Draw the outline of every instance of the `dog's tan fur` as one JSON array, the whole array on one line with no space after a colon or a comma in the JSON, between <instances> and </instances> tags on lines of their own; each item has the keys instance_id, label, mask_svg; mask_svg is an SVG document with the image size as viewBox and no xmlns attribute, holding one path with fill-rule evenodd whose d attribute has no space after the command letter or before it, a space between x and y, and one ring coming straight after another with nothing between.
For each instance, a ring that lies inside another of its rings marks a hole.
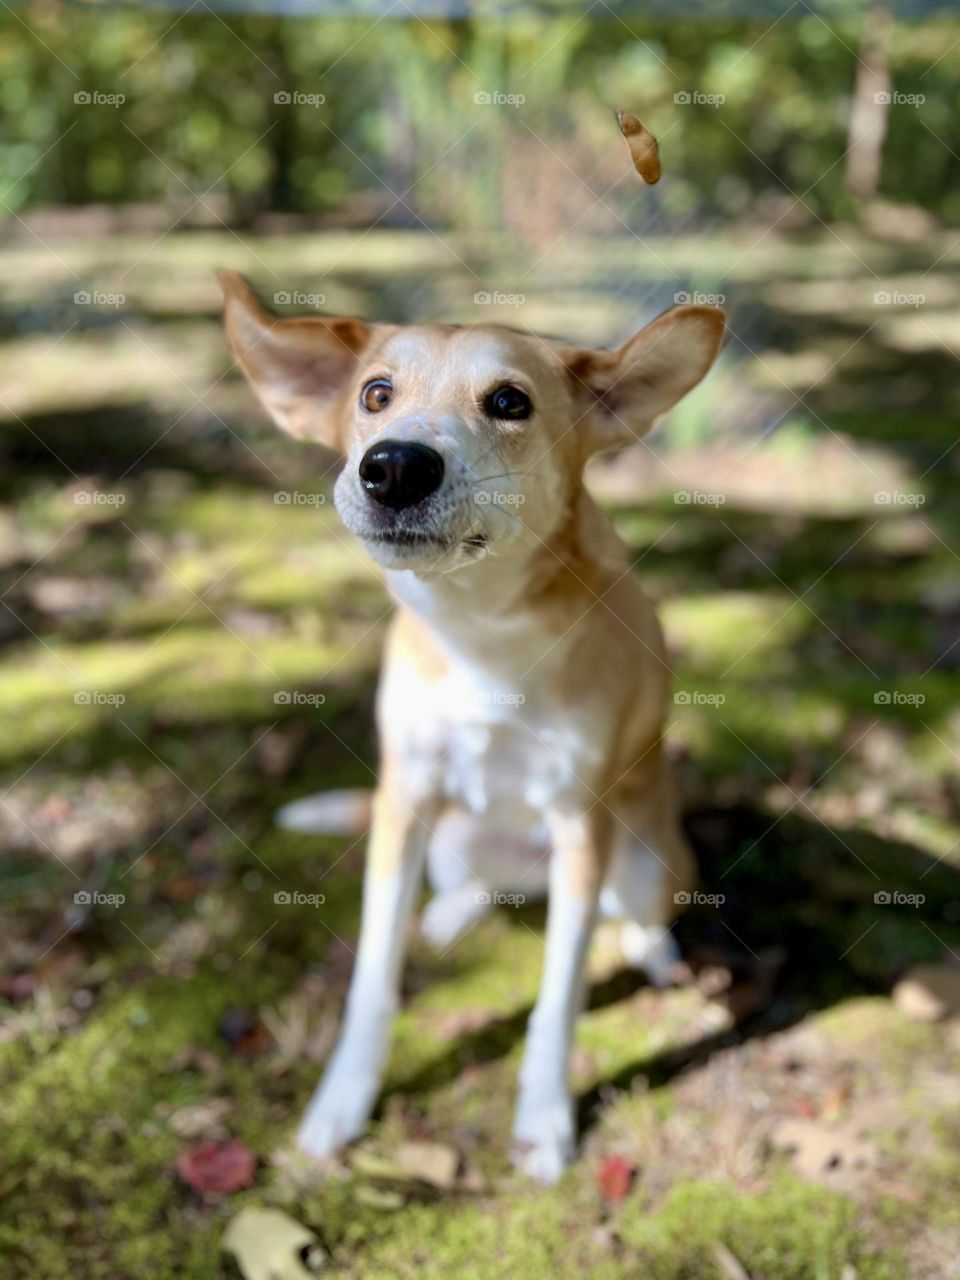
<instances>
[{"instance_id":1,"label":"dog's tan fur","mask_svg":"<svg viewBox=\"0 0 960 1280\"><path fill-rule=\"evenodd\" d=\"M545 977L522 1073L517 1139L536 1148L530 1171L553 1178L570 1152L569 1120L560 1120L579 973L601 887L612 877L627 915L668 925L677 893L692 887L695 864L679 828L676 800L661 741L669 690L669 670L656 614L631 571L626 550L583 486L583 468L590 455L637 438L707 372L723 337L723 313L708 307L673 308L615 352L593 352L495 326L382 325L338 317L278 319L265 312L239 276L224 272L226 330L238 362L278 425L300 439L324 444L347 458L336 496L343 519L384 565L399 605L388 635L378 718L381 758L369 850L368 899L376 882L397 887L380 929L402 929L415 891L406 887L422 836L451 807L464 808L467 785L445 783L439 762L459 747L473 719L462 689L521 687L530 707L522 757L535 779L550 778L542 814L553 848ZM459 492L468 492L478 469L507 477L523 512L471 509L469 498L451 499L435 519L443 540L440 551L380 546L354 477L357 460L369 443L394 433L442 444L449 466L464 464ZM306 1146L319 1151L355 1134L385 1051L381 1045L363 1100L349 1119L338 1119L336 1088L346 1088L347 1071L333 1066ZM536 413L525 421L489 421L482 411L483 398L496 383L516 386L530 394ZM650 852L662 866L656 905L640 904L629 876ZM355 1072L361 1037L382 1035L376 1018L357 1013L362 997L352 995L345 1034ZM364 961L364 933L355 987L395 984L399 960ZM382 414L363 411L360 388L381 374L391 379L394 399ZM478 759L482 787L504 787L493 749ZM481 720L488 734L521 732L487 716ZM556 1101L549 1117L533 1095L546 1092ZM379 910L365 900L365 925ZM407 704L415 698L427 728ZM560 783L551 750L564 766Z\"/></svg>"}]
</instances>

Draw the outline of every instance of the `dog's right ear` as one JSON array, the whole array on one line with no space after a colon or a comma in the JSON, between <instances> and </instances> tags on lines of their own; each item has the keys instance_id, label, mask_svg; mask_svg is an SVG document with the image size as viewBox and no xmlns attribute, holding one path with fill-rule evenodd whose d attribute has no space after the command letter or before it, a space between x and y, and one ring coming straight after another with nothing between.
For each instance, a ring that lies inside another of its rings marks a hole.
<instances>
[{"instance_id":1,"label":"dog's right ear","mask_svg":"<svg viewBox=\"0 0 960 1280\"><path fill-rule=\"evenodd\" d=\"M336 406L356 367L358 358L371 339L372 328L358 318L333 316L277 317L266 311L242 276L232 271L220 271L219 277L224 296L224 321L228 339L236 360L266 409L282 429L300 439L316 441L338 452L344 452Z\"/></svg>"}]
</instances>

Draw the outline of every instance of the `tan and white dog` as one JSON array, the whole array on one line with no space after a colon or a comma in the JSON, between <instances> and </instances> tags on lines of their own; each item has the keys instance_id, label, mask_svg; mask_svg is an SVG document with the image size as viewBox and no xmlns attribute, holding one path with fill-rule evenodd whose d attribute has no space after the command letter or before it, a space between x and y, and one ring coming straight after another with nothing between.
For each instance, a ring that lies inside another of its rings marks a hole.
<instances>
[{"instance_id":1,"label":"tan and white dog","mask_svg":"<svg viewBox=\"0 0 960 1280\"><path fill-rule=\"evenodd\" d=\"M284 431L336 450L345 461L334 490L341 520L385 571L397 608L389 632L377 708L381 761L373 806L359 945L341 1036L299 1130L299 1145L320 1157L362 1134L378 1096L398 994L406 938L426 862L434 894L422 924L429 939L446 946L490 909L500 893L549 894L544 969L523 1053L514 1131L517 1165L542 1181L556 1180L576 1148L568 1067L587 953L597 912L624 920L624 952L657 980L675 957L668 925L695 876L662 746L670 676L656 615L630 568L626 549L587 493L581 476L589 456L636 439L708 373L723 337L723 312L706 306L681 306L667 311L615 352L579 349L499 326L389 325L330 315L279 319L264 311L240 276L224 272L225 322L233 352L262 402Z\"/></svg>"}]
</instances>

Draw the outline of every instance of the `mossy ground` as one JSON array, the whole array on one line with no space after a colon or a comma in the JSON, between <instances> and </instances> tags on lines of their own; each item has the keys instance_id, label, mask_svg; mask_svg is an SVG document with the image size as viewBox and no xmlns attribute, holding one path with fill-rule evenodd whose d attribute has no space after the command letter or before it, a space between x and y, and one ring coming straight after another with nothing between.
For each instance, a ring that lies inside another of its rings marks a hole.
<instances>
[{"instance_id":1,"label":"mossy ground","mask_svg":"<svg viewBox=\"0 0 960 1280\"><path fill-rule=\"evenodd\" d=\"M826 234L816 247L766 238L763 259L732 245L661 244L658 259L686 263L695 250L711 279L740 261L726 287L751 337L776 332L780 345L753 355L732 343L725 370L653 444L662 469L632 481L628 459L595 477L660 605L678 661L672 747L681 762L706 891L725 896L722 911L695 905L678 926L683 943L787 948L775 999L739 1029L693 989L657 993L612 970L602 939L574 1066L584 1121L583 1157L554 1190L535 1189L511 1173L506 1143L523 1026L539 980L542 917L537 907L499 913L441 958L414 943L385 1095L367 1146L387 1157L410 1134L455 1144L472 1176L462 1191L386 1199L350 1164L323 1180L307 1178L287 1152L291 1128L316 1078L346 985L357 927L362 851L351 841L300 837L271 827L274 809L311 789L370 785L375 755L369 714L387 602L370 567L337 527L324 460L270 433L226 363L207 271L245 256L230 236L172 236L129 285L126 311L73 333L35 364L48 339L30 322L4 355L16 385L2 439L2 591L2 976L30 974L33 990L10 991L0 1015L0 1272L11 1276L206 1280L235 1273L219 1247L225 1223L243 1203L277 1203L321 1232L331 1251L331 1274L362 1277L635 1275L665 1280L723 1280L732 1254L750 1276L792 1280L880 1280L947 1275L960 1249L956 1036L904 1022L888 995L904 966L960 947L957 796L957 511L950 505L957 399L954 358L936 336L955 294L956 251L945 242L926 346L869 306L876 279L843 278L849 264ZM262 241L256 255L299 286L336 262L329 305L378 313L378 280L396 268L436 282L417 307L467 314L467 284L424 237L368 236L359 261L337 237ZM858 1185L806 1182L768 1140L777 1118L831 1111L865 1121L883 1111L879 1160ZM173 1172L192 1108L260 1158L255 1186L221 1201L201 1201ZM749 422L769 389L807 391L800 352L835 360L869 327L869 335L810 390L783 431L760 443L711 422L737 396ZM882 283L918 268L911 248L863 240L857 251ZM596 1169L613 1152L637 1164L634 1190L614 1208L599 1195ZM82 254L96 288L143 247L118 240ZM221 1035L224 1016L238 1009L265 1019L272 1035L244 1051ZM13 315L36 306L10 256L0 257ZM605 251L553 266L586 292ZM526 324L557 327L532 283ZM629 298L609 297L609 337L628 324ZM921 906L877 905L876 891L918 892ZM74 894L93 891L125 900L78 912ZM43 259L52 304L74 291ZM924 493L923 505L876 501L877 490ZM276 903L278 890L325 897L321 906Z\"/></svg>"}]
</instances>

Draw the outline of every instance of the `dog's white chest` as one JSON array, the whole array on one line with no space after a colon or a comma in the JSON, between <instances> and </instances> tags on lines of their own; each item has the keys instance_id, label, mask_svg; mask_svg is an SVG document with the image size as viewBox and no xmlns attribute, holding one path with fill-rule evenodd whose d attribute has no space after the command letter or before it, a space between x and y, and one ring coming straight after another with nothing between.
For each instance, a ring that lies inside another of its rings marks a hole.
<instances>
[{"instance_id":1,"label":"dog's white chest","mask_svg":"<svg viewBox=\"0 0 960 1280\"><path fill-rule=\"evenodd\" d=\"M492 826L527 830L541 823L545 808L576 786L584 745L574 726L564 727L545 710L534 686L528 689L498 687L481 678L468 675L450 678L439 687L436 709L444 748L439 763L444 794L479 815L486 815Z\"/></svg>"}]
</instances>

